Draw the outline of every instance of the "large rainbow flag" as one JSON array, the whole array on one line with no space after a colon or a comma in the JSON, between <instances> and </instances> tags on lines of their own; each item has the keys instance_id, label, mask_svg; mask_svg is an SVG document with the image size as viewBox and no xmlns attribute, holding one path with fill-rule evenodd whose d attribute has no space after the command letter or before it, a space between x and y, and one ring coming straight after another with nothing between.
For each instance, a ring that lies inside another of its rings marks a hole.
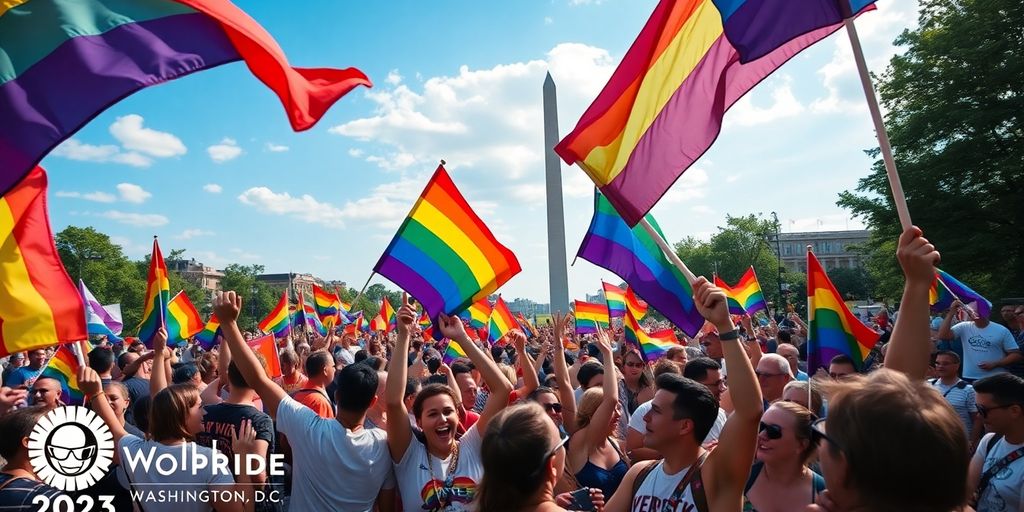
<instances>
[{"instance_id":1,"label":"large rainbow flag","mask_svg":"<svg viewBox=\"0 0 1024 512\"><path fill-rule=\"evenodd\" d=\"M454 184L442 165L438 168L373 270L386 277L417 299L434 321L440 313L452 315L462 312L475 302L486 298L521 270L515 255L495 238L489 229L474 212Z\"/></svg>"},{"instance_id":2,"label":"large rainbow flag","mask_svg":"<svg viewBox=\"0 0 1024 512\"><path fill-rule=\"evenodd\" d=\"M35 167L21 183L0 198L0 357L16 352L87 339L86 315L81 296L65 271L55 246L46 207L47 176L41 167ZM6 119L0 125L8 124Z\"/></svg>"},{"instance_id":3,"label":"large rainbow flag","mask_svg":"<svg viewBox=\"0 0 1024 512\"><path fill-rule=\"evenodd\" d=\"M740 54L723 32L722 16L712 0L661 0L604 88L580 119L575 128L554 149L567 163L579 165L621 214L629 226L635 226L670 187L711 145L719 134L725 112L746 93L797 53L841 27L839 22L795 36L757 60L745 64L740 62ZM806 2L788 2L794 5L781 10L805 9ZM787 2L771 2L773 9ZM740 4L741 0L728 0L728 4ZM764 0L747 2L761 4Z\"/></svg>"},{"instance_id":4,"label":"large rainbow flag","mask_svg":"<svg viewBox=\"0 0 1024 512\"><path fill-rule=\"evenodd\" d=\"M371 86L369 79L358 69L292 68L281 49L264 28L228 0L118 0L59 2L48 0L10 0L0 3L0 90L0 110L4 117L0 127L0 195L21 180L47 153L105 109L138 90L230 62L244 59L251 73L279 96L294 131L311 128L334 102L358 85Z\"/></svg>"},{"instance_id":5,"label":"large rainbow flag","mask_svg":"<svg viewBox=\"0 0 1024 512\"><path fill-rule=\"evenodd\" d=\"M178 292L168 303L166 320L168 335L168 346L173 347L186 344L188 339L202 331L205 326L198 312L183 290Z\"/></svg>"},{"instance_id":6,"label":"large rainbow flag","mask_svg":"<svg viewBox=\"0 0 1024 512\"><path fill-rule=\"evenodd\" d=\"M603 304L590 303L577 300L574 303L575 331L579 334L596 333L600 329L608 329L610 321L608 308Z\"/></svg>"},{"instance_id":7,"label":"large rainbow flag","mask_svg":"<svg viewBox=\"0 0 1024 512\"><path fill-rule=\"evenodd\" d=\"M500 295L499 295L490 315L488 325L488 340L492 345L500 340L511 330L517 327L517 323L513 315Z\"/></svg>"},{"instance_id":8,"label":"large rainbow flag","mask_svg":"<svg viewBox=\"0 0 1024 512\"><path fill-rule=\"evenodd\" d=\"M626 308L625 295L625 290L611 284L602 281L602 286L610 317L613 318L624 316Z\"/></svg>"},{"instance_id":9,"label":"large rainbow flag","mask_svg":"<svg viewBox=\"0 0 1024 512\"><path fill-rule=\"evenodd\" d=\"M337 323L342 311L342 306L340 298L335 294L327 291L321 288L314 283L313 286L313 300L317 315L321 321L325 325L329 323L333 324ZM333 321L327 320L333 317Z\"/></svg>"},{"instance_id":10,"label":"large rainbow flag","mask_svg":"<svg viewBox=\"0 0 1024 512\"><path fill-rule=\"evenodd\" d=\"M623 327L625 342L638 349L644 360L648 362L653 362L664 356L668 349L678 344L672 341L668 337L674 338L674 334L669 328L667 335L663 330L658 332L657 336L647 333L631 313L627 312L623 320Z\"/></svg>"},{"instance_id":11,"label":"large rainbow flag","mask_svg":"<svg viewBox=\"0 0 1024 512\"><path fill-rule=\"evenodd\" d=\"M813 375L819 367L826 367L834 356L844 354L852 358L858 371L864 371L864 360L879 339L879 334L862 323L849 309L812 252L808 252L807 269L809 326L807 345L808 375Z\"/></svg>"},{"instance_id":12,"label":"large rainbow flag","mask_svg":"<svg viewBox=\"0 0 1024 512\"><path fill-rule=\"evenodd\" d=\"M288 306L289 304L287 292L282 292L282 296L278 303L258 325L259 330L265 333L273 333L276 337L281 338L287 336L291 329L291 324Z\"/></svg>"},{"instance_id":13,"label":"large rainbow flag","mask_svg":"<svg viewBox=\"0 0 1024 512\"><path fill-rule=\"evenodd\" d=\"M596 194L594 216L578 252L578 256L616 274L626 282L633 291L689 336L695 336L705 321L693 303L691 286L679 270L670 262L650 235L643 227L630 228L603 194ZM658 233L662 232L652 215L647 215L647 220Z\"/></svg>"},{"instance_id":14,"label":"large rainbow flag","mask_svg":"<svg viewBox=\"0 0 1024 512\"><path fill-rule=\"evenodd\" d=\"M147 289L144 300L144 308L141 322L138 328L138 338L148 347L152 347L152 339L160 328L166 326L167 309L170 299L168 273L156 236L154 238L149 271L147 281Z\"/></svg>"},{"instance_id":15,"label":"large rainbow flag","mask_svg":"<svg viewBox=\"0 0 1024 512\"><path fill-rule=\"evenodd\" d=\"M213 347L217 335L221 333L220 323L215 314L213 314L200 332L195 335L196 340L204 350L209 350Z\"/></svg>"},{"instance_id":16,"label":"large rainbow flag","mask_svg":"<svg viewBox=\"0 0 1024 512\"><path fill-rule=\"evenodd\" d=\"M767 310L767 306L753 267L752 265L745 273L737 284L730 286L716 274L714 278L714 284L722 289L726 294L730 313L736 315L746 314L752 316L758 311Z\"/></svg>"},{"instance_id":17,"label":"large rainbow flag","mask_svg":"<svg viewBox=\"0 0 1024 512\"><path fill-rule=\"evenodd\" d=\"M75 349L84 349L83 359L87 358L93 347L86 340L80 345L67 344L59 346L41 372L39 377L49 377L59 381L62 387L61 400L65 405L83 404L84 396L77 381L77 375L81 367L74 352Z\"/></svg>"},{"instance_id":18,"label":"large rainbow flag","mask_svg":"<svg viewBox=\"0 0 1024 512\"><path fill-rule=\"evenodd\" d=\"M959 299L964 305L973 305L978 316L985 318L990 317L992 305L990 301L951 275L940 269L936 269L936 278L933 282L929 292L929 302L932 310L938 312L948 309L952 305L953 301Z\"/></svg>"}]
</instances>

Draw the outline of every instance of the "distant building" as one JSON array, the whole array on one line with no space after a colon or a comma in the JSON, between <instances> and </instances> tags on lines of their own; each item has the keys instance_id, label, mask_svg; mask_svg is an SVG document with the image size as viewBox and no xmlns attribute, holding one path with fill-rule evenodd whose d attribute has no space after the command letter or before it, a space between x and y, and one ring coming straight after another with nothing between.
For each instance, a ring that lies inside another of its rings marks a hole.
<instances>
[{"instance_id":1,"label":"distant building","mask_svg":"<svg viewBox=\"0 0 1024 512\"><path fill-rule=\"evenodd\" d=\"M225 274L194 259L188 260L167 260L165 263L169 271L178 273L184 279L196 283L211 294L220 289L221 281Z\"/></svg>"},{"instance_id":2,"label":"distant building","mask_svg":"<svg viewBox=\"0 0 1024 512\"><path fill-rule=\"evenodd\" d=\"M275 274L263 274L256 277L256 280L276 288L286 288L291 284L296 293L303 293L308 296L312 296L312 286L314 283L322 287L325 285L324 281L310 274L304 273L279 273Z\"/></svg>"},{"instance_id":3,"label":"distant building","mask_svg":"<svg viewBox=\"0 0 1024 512\"><path fill-rule=\"evenodd\" d=\"M536 314L549 314L549 304L539 304L529 299L517 298L510 301L506 301L510 311L514 313L521 313L527 317L531 317Z\"/></svg>"},{"instance_id":4,"label":"distant building","mask_svg":"<svg viewBox=\"0 0 1024 512\"><path fill-rule=\"evenodd\" d=\"M857 268L863 265L863 257L849 250L851 245L863 245L869 240L869 230L850 230L848 231L832 231L812 232L780 233L780 244L782 263L789 271L806 273L807 269L806 260L806 246L811 245L814 253L826 271L837 268Z\"/></svg>"}]
</instances>

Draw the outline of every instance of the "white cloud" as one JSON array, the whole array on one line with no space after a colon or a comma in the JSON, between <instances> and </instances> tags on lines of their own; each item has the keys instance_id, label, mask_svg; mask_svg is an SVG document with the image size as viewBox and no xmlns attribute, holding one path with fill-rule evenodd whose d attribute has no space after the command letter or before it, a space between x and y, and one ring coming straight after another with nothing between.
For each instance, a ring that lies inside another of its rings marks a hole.
<instances>
[{"instance_id":1,"label":"white cloud","mask_svg":"<svg viewBox=\"0 0 1024 512\"><path fill-rule=\"evenodd\" d=\"M424 174L416 176L403 178L395 182L381 184L373 188L369 195L354 201L347 201L341 209L341 215L343 219L358 222L371 223L378 227L387 228L396 228L404 219L421 193L429 175ZM494 206L479 202L469 201L477 212Z\"/></svg>"},{"instance_id":2,"label":"white cloud","mask_svg":"<svg viewBox=\"0 0 1024 512\"><path fill-rule=\"evenodd\" d=\"M181 140L172 134L151 129L143 126L144 121L143 117L135 114L118 117L109 128L111 135L120 142L125 149L155 157L164 158L183 155L188 151Z\"/></svg>"},{"instance_id":3,"label":"white cloud","mask_svg":"<svg viewBox=\"0 0 1024 512\"><path fill-rule=\"evenodd\" d=\"M511 187L509 192L512 198L527 204L532 205L543 204L546 198L546 183L525 183Z\"/></svg>"},{"instance_id":4,"label":"white cloud","mask_svg":"<svg viewBox=\"0 0 1024 512\"><path fill-rule=\"evenodd\" d=\"M105 203L111 203L116 201L116 196L108 193L98 191L94 192L86 193L63 191L55 191L55 197L64 198L75 198L98 202Z\"/></svg>"},{"instance_id":5,"label":"white cloud","mask_svg":"<svg viewBox=\"0 0 1024 512\"><path fill-rule=\"evenodd\" d=\"M130 203L141 204L153 195L141 187L141 186L129 183L121 183L116 186L116 188L122 200Z\"/></svg>"},{"instance_id":6,"label":"white cloud","mask_svg":"<svg viewBox=\"0 0 1024 512\"><path fill-rule=\"evenodd\" d=\"M233 248L229 251L234 255L233 257L238 259L250 261L257 261L263 258L261 255L253 253L237 248Z\"/></svg>"},{"instance_id":7,"label":"white cloud","mask_svg":"<svg viewBox=\"0 0 1024 512\"><path fill-rule=\"evenodd\" d=\"M359 158L363 156L365 152L361 149L355 148L350 148L347 152L348 155L354 158Z\"/></svg>"},{"instance_id":8,"label":"white cloud","mask_svg":"<svg viewBox=\"0 0 1024 512\"><path fill-rule=\"evenodd\" d=\"M545 17L544 20L544 24L546 25L550 25L554 23L554 19L551 17Z\"/></svg>"},{"instance_id":9,"label":"white cloud","mask_svg":"<svg viewBox=\"0 0 1024 512\"><path fill-rule=\"evenodd\" d=\"M267 151L274 152L285 152L290 150L289 146L276 144L268 142L267 141L266 146Z\"/></svg>"},{"instance_id":10,"label":"white cloud","mask_svg":"<svg viewBox=\"0 0 1024 512\"><path fill-rule=\"evenodd\" d=\"M208 193L217 194L221 193L224 189L219 184L211 183L203 186L203 190Z\"/></svg>"},{"instance_id":11,"label":"white cloud","mask_svg":"<svg viewBox=\"0 0 1024 512\"><path fill-rule=\"evenodd\" d=\"M299 197L294 197L287 193L277 193L266 187L251 187L238 196L239 201L264 212L279 215L285 215L305 222L324 225L333 228L344 228L344 213L329 203L321 202L310 195L304 194Z\"/></svg>"},{"instance_id":12,"label":"white cloud","mask_svg":"<svg viewBox=\"0 0 1024 512\"><path fill-rule=\"evenodd\" d=\"M380 168L387 171L402 170L408 168L417 162L416 156L408 153L401 152L391 154L387 156L368 156L365 161L376 164Z\"/></svg>"},{"instance_id":13,"label":"white cloud","mask_svg":"<svg viewBox=\"0 0 1024 512\"><path fill-rule=\"evenodd\" d=\"M112 235L109 240L114 244L120 246L128 258L138 258L151 253L152 248L151 241L149 245L141 243L135 243L135 240L127 237L122 236Z\"/></svg>"},{"instance_id":14,"label":"white cloud","mask_svg":"<svg viewBox=\"0 0 1024 512\"><path fill-rule=\"evenodd\" d=\"M174 236L175 239L184 240L188 240L196 237L205 236L211 236L215 234L214 232L197 228L190 228L185 230L179 234Z\"/></svg>"},{"instance_id":15,"label":"white cloud","mask_svg":"<svg viewBox=\"0 0 1024 512\"><path fill-rule=\"evenodd\" d=\"M397 69L390 71L386 77L385 82L391 85L396 86L400 84L403 80L403 76L399 73Z\"/></svg>"},{"instance_id":16,"label":"white cloud","mask_svg":"<svg viewBox=\"0 0 1024 512\"><path fill-rule=\"evenodd\" d=\"M795 117L806 109L794 96L791 85L792 79L789 75L781 75L781 79L783 83L773 88L771 93L772 103L769 107L754 106L753 101L754 94L747 94L734 104L732 108L727 112L724 123L728 126L732 123L743 126L751 126L768 123L786 118Z\"/></svg>"},{"instance_id":17,"label":"white cloud","mask_svg":"<svg viewBox=\"0 0 1024 512\"><path fill-rule=\"evenodd\" d=\"M216 163L223 163L234 159L241 155L243 151L237 144L235 140L231 138L224 138L218 144L207 147L207 152L211 159Z\"/></svg>"},{"instance_id":18,"label":"white cloud","mask_svg":"<svg viewBox=\"0 0 1024 512\"><path fill-rule=\"evenodd\" d=\"M707 194L708 190L709 177L707 173L704 169L696 167L692 167L683 173L682 177L678 179L664 195L659 203L673 204L691 200L704 198Z\"/></svg>"},{"instance_id":19,"label":"white cloud","mask_svg":"<svg viewBox=\"0 0 1024 512\"><path fill-rule=\"evenodd\" d=\"M83 143L76 139L71 138L64 141L51 152L52 155L78 161L85 161L103 163L119 163L137 167L149 167L152 163L151 159L135 152L123 152L118 146L110 144L106 145L94 145Z\"/></svg>"},{"instance_id":20,"label":"white cloud","mask_svg":"<svg viewBox=\"0 0 1024 512\"><path fill-rule=\"evenodd\" d=\"M96 215L124 224L140 227L157 227L165 225L169 223L168 218L162 215L156 214L145 214L124 212L115 210L110 210Z\"/></svg>"}]
</instances>

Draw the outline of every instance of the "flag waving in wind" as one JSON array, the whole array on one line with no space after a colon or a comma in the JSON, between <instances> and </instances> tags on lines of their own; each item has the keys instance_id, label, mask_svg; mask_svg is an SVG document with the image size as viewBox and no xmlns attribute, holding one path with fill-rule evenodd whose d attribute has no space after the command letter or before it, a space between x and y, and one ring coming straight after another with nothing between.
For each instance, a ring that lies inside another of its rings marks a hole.
<instances>
[{"instance_id":1,"label":"flag waving in wind","mask_svg":"<svg viewBox=\"0 0 1024 512\"><path fill-rule=\"evenodd\" d=\"M87 330L89 335L105 336L112 342L121 342L123 341L107 323L107 318L113 319L109 313L96 299L91 292L86 286L83 280L79 279L79 291L82 297L86 311L86 318ZM114 325L120 325L119 321Z\"/></svg>"},{"instance_id":2,"label":"flag waving in wind","mask_svg":"<svg viewBox=\"0 0 1024 512\"><path fill-rule=\"evenodd\" d=\"M138 337L147 347L151 347L153 337L161 327L166 327L167 308L170 301L169 284L167 269L157 241L154 237L151 259L149 268L142 320L138 329Z\"/></svg>"},{"instance_id":3,"label":"flag waving in wind","mask_svg":"<svg viewBox=\"0 0 1024 512\"><path fill-rule=\"evenodd\" d=\"M751 266L736 285L731 286L721 280L717 274L714 277L714 284L722 289L726 293L730 313L736 315L746 314L752 316L759 311L767 310L767 306L755 273L753 266Z\"/></svg>"},{"instance_id":4,"label":"flag waving in wind","mask_svg":"<svg viewBox=\"0 0 1024 512\"><path fill-rule=\"evenodd\" d=\"M864 371L864 360L877 342L880 335L866 326L850 311L813 253L808 252L807 269L807 284L809 322L807 344L808 375L813 375L819 367L827 367L833 356L844 354L850 357L858 371Z\"/></svg>"}]
</instances>

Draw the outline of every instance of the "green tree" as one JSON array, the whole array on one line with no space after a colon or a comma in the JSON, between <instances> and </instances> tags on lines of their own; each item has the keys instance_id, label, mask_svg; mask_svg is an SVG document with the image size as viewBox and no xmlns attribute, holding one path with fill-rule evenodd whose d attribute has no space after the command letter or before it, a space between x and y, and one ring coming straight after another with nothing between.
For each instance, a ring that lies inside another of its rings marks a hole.
<instances>
[{"instance_id":1,"label":"green tree","mask_svg":"<svg viewBox=\"0 0 1024 512\"><path fill-rule=\"evenodd\" d=\"M83 279L91 291L102 304L120 303L126 335L134 335L136 326L141 322L142 305L146 284L144 273L140 273L137 265L124 255L121 247L111 242L109 236L89 227L69 226L54 236L59 255L65 268L74 280Z\"/></svg>"},{"instance_id":2,"label":"green tree","mask_svg":"<svg viewBox=\"0 0 1024 512\"><path fill-rule=\"evenodd\" d=\"M239 318L239 326L247 330L254 330L259 321L263 319L280 301L284 288L280 287L272 287L262 282L257 281L256 277L264 272L264 265L252 265L230 264L223 270L224 276L221 281L221 289L235 291L243 296L243 306Z\"/></svg>"},{"instance_id":3,"label":"green tree","mask_svg":"<svg viewBox=\"0 0 1024 512\"><path fill-rule=\"evenodd\" d=\"M835 268L828 271L829 278L835 286L840 295L846 300L865 300L870 297L873 285L871 276L867 270L863 268Z\"/></svg>"},{"instance_id":4,"label":"green tree","mask_svg":"<svg viewBox=\"0 0 1024 512\"><path fill-rule=\"evenodd\" d=\"M907 51L892 58L885 72L877 79L877 87L886 112L886 124L912 218L942 253L942 267L990 299L1021 295L1024 278L1024 209L1020 200L1024 173L1024 46L1024 3L987 0L922 0L919 28L900 35L895 42ZM898 298L903 281L894 254L900 230L882 162L876 159L871 174L860 180L856 190L841 193L838 203L865 219L872 231L866 268L876 280L879 297ZM877 159L878 149L867 152Z\"/></svg>"}]
</instances>

